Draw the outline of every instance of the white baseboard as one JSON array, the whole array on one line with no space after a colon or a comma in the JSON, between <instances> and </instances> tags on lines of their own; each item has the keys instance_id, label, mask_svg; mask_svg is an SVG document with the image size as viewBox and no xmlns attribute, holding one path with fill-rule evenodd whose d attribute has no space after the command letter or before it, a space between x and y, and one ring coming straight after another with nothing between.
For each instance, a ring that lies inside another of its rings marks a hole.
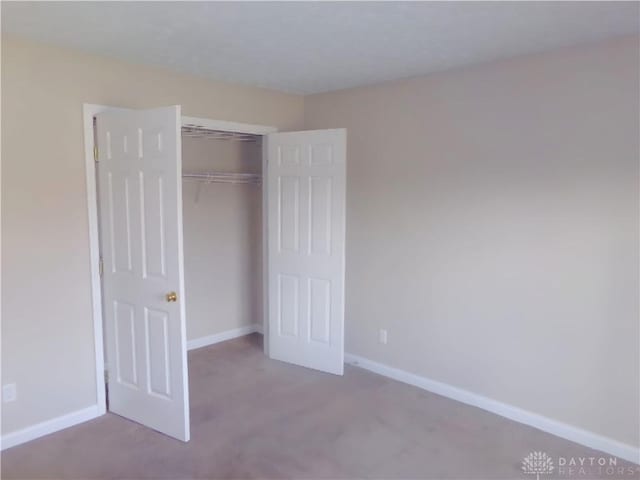
<instances>
[{"instance_id":1,"label":"white baseboard","mask_svg":"<svg viewBox=\"0 0 640 480\"><path fill-rule=\"evenodd\" d=\"M423 377L352 354L345 354L345 362L393 379L482 409L557 436L635 463L640 465L640 450L635 447L595 433L531 412L437 381Z\"/></svg>"},{"instance_id":2,"label":"white baseboard","mask_svg":"<svg viewBox=\"0 0 640 480\"><path fill-rule=\"evenodd\" d=\"M2 436L0 440L0 450L4 450L27 442L35 439L96 418L105 413L100 410L99 405L95 405L58 417L57 417L17 431L8 433Z\"/></svg>"},{"instance_id":3,"label":"white baseboard","mask_svg":"<svg viewBox=\"0 0 640 480\"><path fill-rule=\"evenodd\" d=\"M216 334L198 338L187 341L187 350L191 350L208 346L221 342L257 332L261 333L262 329L262 325L254 324L229 330Z\"/></svg>"}]
</instances>

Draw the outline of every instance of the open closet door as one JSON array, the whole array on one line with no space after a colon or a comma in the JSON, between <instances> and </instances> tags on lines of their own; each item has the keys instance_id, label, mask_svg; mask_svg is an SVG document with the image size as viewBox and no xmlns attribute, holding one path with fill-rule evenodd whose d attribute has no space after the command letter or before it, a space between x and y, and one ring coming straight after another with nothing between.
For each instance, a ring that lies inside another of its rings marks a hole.
<instances>
[{"instance_id":1,"label":"open closet door","mask_svg":"<svg viewBox=\"0 0 640 480\"><path fill-rule=\"evenodd\" d=\"M266 194L268 277L268 351L271 358L339 375L343 374L344 352L344 276L345 252L346 129L334 129L270 134L266 136Z\"/></svg>"},{"instance_id":2,"label":"open closet door","mask_svg":"<svg viewBox=\"0 0 640 480\"><path fill-rule=\"evenodd\" d=\"M99 222L103 268L103 303L107 358L109 369L109 410L180 440L188 441L190 437L183 268L180 106L149 110L109 111L97 115L98 177L100 218Z\"/></svg>"}]
</instances>

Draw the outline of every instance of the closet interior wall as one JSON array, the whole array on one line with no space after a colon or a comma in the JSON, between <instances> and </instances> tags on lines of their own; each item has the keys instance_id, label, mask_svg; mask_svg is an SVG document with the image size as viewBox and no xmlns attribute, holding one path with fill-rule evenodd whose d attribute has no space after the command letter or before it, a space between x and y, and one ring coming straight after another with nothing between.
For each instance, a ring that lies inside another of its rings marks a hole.
<instances>
[{"instance_id":1,"label":"closet interior wall","mask_svg":"<svg viewBox=\"0 0 640 480\"><path fill-rule=\"evenodd\" d=\"M207 183L183 178L183 221L187 340L194 340L238 328L262 323L262 186L253 184ZM183 173L209 173L213 172L261 174L262 145L259 138L252 142L227 139L197 138L182 135Z\"/></svg>"}]
</instances>

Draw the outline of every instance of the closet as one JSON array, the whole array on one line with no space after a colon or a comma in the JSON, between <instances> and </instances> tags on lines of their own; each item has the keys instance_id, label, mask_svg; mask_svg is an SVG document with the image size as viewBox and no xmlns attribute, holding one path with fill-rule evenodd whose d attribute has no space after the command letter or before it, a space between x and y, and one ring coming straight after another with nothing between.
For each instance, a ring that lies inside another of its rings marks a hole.
<instances>
[{"instance_id":1,"label":"closet","mask_svg":"<svg viewBox=\"0 0 640 480\"><path fill-rule=\"evenodd\" d=\"M108 364L109 410L185 442L190 439L187 344L194 348L209 344L233 333L264 330L265 353L272 359L339 375L344 371L344 302L346 155L346 131L342 129L276 133L275 128L182 116L180 105L138 111L85 105L85 128L87 155L87 178L96 177L95 186L88 182L89 205L93 196L96 211L89 213L92 257L100 259L100 276L92 278L97 373ZM104 404L104 385L97 385L98 402Z\"/></svg>"},{"instance_id":2,"label":"closet","mask_svg":"<svg viewBox=\"0 0 640 480\"><path fill-rule=\"evenodd\" d=\"M204 129L193 126L183 126L181 130L182 142L182 192L187 345L191 348L207 345L236 332L247 332L262 328L263 315L262 304L262 136Z\"/></svg>"}]
</instances>

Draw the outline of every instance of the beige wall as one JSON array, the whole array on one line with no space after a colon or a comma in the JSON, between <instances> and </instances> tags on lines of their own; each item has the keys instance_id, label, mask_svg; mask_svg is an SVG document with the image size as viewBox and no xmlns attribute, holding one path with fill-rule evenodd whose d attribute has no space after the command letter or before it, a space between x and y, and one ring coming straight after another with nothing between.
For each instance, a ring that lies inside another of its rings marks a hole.
<instances>
[{"instance_id":1,"label":"beige wall","mask_svg":"<svg viewBox=\"0 0 640 480\"><path fill-rule=\"evenodd\" d=\"M227 184L201 184L185 181L183 185L183 216L187 338L191 340L216 334L224 331L254 324L262 324L262 215L262 191L259 185ZM253 143L222 140L183 138L183 170L190 173L223 172L261 173L261 141Z\"/></svg>"},{"instance_id":2,"label":"beige wall","mask_svg":"<svg viewBox=\"0 0 640 480\"><path fill-rule=\"evenodd\" d=\"M2 322L2 383L16 382L19 401L2 405L2 432L7 433L95 404L95 375L91 310L88 235L83 148L82 102L136 108L181 104L186 115L270 125L283 129L301 128L303 115L302 97L208 81L157 69L132 65L104 58L2 38L2 269L3 283Z\"/></svg>"},{"instance_id":3,"label":"beige wall","mask_svg":"<svg viewBox=\"0 0 640 480\"><path fill-rule=\"evenodd\" d=\"M638 309L639 61L638 38L628 38L594 46L564 50L383 85L305 97L305 128L348 128L346 297L347 351L535 412L638 447L640 372ZM388 329L388 346L376 342L379 328Z\"/></svg>"},{"instance_id":4,"label":"beige wall","mask_svg":"<svg viewBox=\"0 0 640 480\"><path fill-rule=\"evenodd\" d=\"M424 78L304 98L203 80L155 69L23 42L2 40L2 277L2 380L18 383L18 402L2 405L3 434L89 406L95 402L93 352L81 108L83 101L136 108L181 103L184 114L277 126L284 129L348 127L349 146L347 201L347 351L481 394L634 445L638 445L639 364L638 289L638 39L634 38L433 75ZM189 187L185 188L185 226L208 213L189 203ZM189 329L190 339L210 333L207 320ZM377 343L378 328L387 328L390 342L385 347ZM189 269L189 252L207 248L184 239ZM252 220L236 222L236 234L245 235ZM222 195L219 190L203 191L203 196Z\"/></svg>"}]
</instances>

